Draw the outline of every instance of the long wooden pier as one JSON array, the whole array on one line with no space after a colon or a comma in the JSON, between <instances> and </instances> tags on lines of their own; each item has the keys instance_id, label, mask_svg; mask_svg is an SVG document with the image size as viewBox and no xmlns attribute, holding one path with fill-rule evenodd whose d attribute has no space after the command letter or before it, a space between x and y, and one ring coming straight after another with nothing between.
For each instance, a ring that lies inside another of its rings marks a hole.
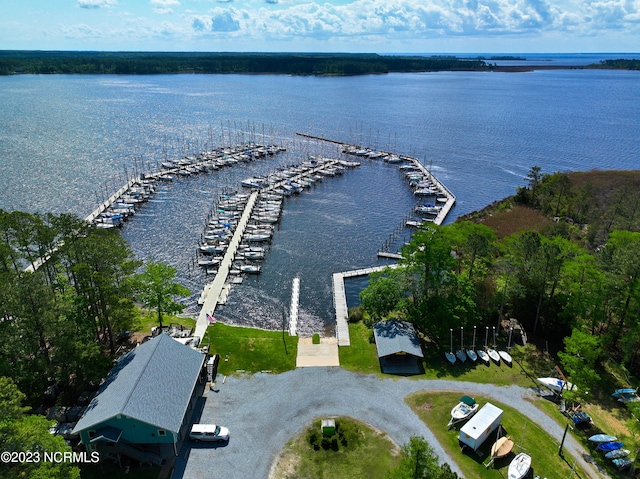
<instances>
[{"instance_id":1,"label":"long wooden pier","mask_svg":"<svg viewBox=\"0 0 640 479\"><path fill-rule=\"evenodd\" d=\"M194 336L202 340L209 324L207 314L213 316L233 263L235 256L259 193L255 190L250 196L227 249L223 258L218 268L218 272L210 286L207 293L201 310L197 320Z\"/></svg>"},{"instance_id":2,"label":"long wooden pier","mask_svg":"<svg viewBox=\"0 0 640 479\"><path fill-rule=\"evenodd\" d=\"M395 264L373 267L336 273L332 274L332 281L334 300L334 305L336 313L336 335L339 346L350 346L350 337L348 325L348 311L344 283L344 279L354 277L367 275L373 272L382 270L387 267L394 268L398 266Z\"/></svg>"}]
</instances>

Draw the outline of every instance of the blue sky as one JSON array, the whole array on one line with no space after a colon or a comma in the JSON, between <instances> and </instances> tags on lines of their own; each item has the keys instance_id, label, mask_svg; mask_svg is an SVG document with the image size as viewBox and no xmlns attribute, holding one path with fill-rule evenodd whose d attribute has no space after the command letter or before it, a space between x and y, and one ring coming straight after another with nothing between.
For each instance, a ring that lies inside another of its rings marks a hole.
<instances>
[{"instance_id":1,"label":"blue sky","mask_svg":"<svg viewBox=\"0 0 640 479\"><path fill-rule=\"evenodd\" d=\"M0 0L0 49L166 51L272 51L345 52L495 53L506 52L637 52L640 48L640 0L464 0L75 0Z\"/></svg>"}]
</instances>

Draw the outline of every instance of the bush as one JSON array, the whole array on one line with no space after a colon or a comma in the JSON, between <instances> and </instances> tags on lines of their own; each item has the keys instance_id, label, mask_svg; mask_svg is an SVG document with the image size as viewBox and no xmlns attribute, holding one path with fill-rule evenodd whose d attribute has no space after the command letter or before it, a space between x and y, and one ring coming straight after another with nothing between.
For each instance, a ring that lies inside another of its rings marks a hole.
<instances>
[{"instance_id":1,"label":"bush","mask_svg":"<svg viewBox=\"0 0 640 479\"><path fill-rule=\"evenodd\" d=\"M358 307L349 308L348 313L348 322L352 323L356 323L362 321L364 317L364 312L362 307L360 306L356 306Z\"/></svg>"},{"instance_id":2,"label":"bush","mask_svg":"<svg viewBox=\"0 0 640 479\"><path fill-rule=\"evenodd\" d=\"M320 344L320 335L318 333L314 333L312 337L312 344Z\"/></svg>"}]
</instances>

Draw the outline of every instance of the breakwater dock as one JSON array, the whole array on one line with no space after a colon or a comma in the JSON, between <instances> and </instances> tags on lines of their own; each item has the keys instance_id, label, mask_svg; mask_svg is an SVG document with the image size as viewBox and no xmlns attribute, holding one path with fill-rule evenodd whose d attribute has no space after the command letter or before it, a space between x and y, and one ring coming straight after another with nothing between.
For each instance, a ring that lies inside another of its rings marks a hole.
<instances>
[{"instance_id":1,"label":"breakwater dock","mask_svg":"<svg viewBox=\"0 0 640 479\"><path fill-rule=\"evenodd\" d=\"M380 271L388 267L393 268L397 267L397 264L389 264L391 265L380 266L335 273L332 276L332 285L334 300L334 305L336 313L336 333L338 346L350 346L350 338L348 324L348 310L345 291L344 279L349 278L368 275L373 272Z\"/></svg>"}]
</instances>

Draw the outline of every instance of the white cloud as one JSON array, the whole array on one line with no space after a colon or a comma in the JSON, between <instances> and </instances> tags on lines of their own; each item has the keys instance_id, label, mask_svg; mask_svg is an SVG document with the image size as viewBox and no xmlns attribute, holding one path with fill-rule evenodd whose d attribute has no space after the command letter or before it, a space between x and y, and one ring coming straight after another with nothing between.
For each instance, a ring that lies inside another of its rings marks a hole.
<instances>
[{"instance_id":1,"label":"white cloud","mask_svg":"<svg viewBox=\"0 0 640 479\"><path fill-rule=\"evenodd\" d=\"M117 5L117 0L77 0L76 5L81 8L92 9L107 7L108 8Z\"/></svg>"},{"instance_id":2,"label":"white cloud","mask_svg":"<svg viewBox=\"0 0 640 479\"><path fill-rule=\"evenodd\" d=\"M179 0L150 0L150 4L153 5L161 7L177 6L181 5L180 4Z\"/></svg>"},{"instance_id":3,"label":"white cloud","mask_svg":"<svg viewBox=\"0 0 640 479\"><path fill-rule=\"evenodd\" d=\"M74 25L61 25L60 28L62 33L64 37L78 39L96 39L103 38L104 36L101 31L93 28L85 24L78 24Z\"/></svg>"},{"instance_id":4,"label":"white cloud","mask_svg":"<svg viewBox=\"0 0 640 479\"><path fill-rule=\"evenodd\" d=\"M385 45L385 49L402 48L406 45L428 45L433 41L463 41L470 37L479 39L504 38L521 39L545 36L560 38L567 35L580 38L625 30L636 37L640 29L640 0L589 0L585 3L575 0L451 0L355 0L350 3L314 3L309 0L201 0L199 6L208 8L217 4L205 13L204 8L193 8L171 18L171 22L158 22L152 18L134 17L125 25L108 25L108 34L124 39L139 39L174 38L185 45L204 46L208 38L224 43L233 39L233 45L268 45L268 43L309 45L314 43L321 50L323 45L343 45L342 49L349 50L350 45ZM180 0L148 0L157 14L175 13L173 7L181 5ZM89 8L114 6L117 0L77 0L77 4ZM74 34L81 38L91 35L90 26L67 27L65 35L70 36Z\"/></svg>"}]
</instances>

